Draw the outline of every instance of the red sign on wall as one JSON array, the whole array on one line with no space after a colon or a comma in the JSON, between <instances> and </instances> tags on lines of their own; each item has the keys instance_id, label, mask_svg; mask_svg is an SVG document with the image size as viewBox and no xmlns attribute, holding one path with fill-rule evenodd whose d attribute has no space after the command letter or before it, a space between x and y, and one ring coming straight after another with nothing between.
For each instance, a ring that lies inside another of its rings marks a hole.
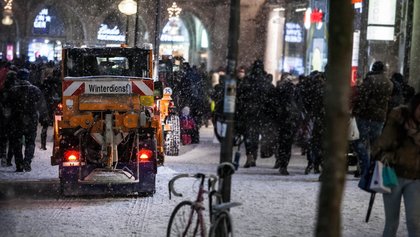
<instances>
[{"instance_id":1,"label":"red sign on wall","mask_svg":"<svg viewBox=\"0 0 420 237\"><path fill-rule=\"evenodd\" d=\"M358 67L356 66L352 66L351 73L351 85L352 87L356 85L357 83L357 71Z\"/></svg>"},{"instance_id":2,"label":"red sign on wall","mask_svg":"<svg viewBox=\"0 0 420 237\"><path fill-rule=\"evenodd\" d=\"M310 16L310 22L313 23L321 23L323 19L323 14L322 10L321 10L314 8Z\"/></svg>"},{"instance_id":3,"label":"red sign on wall","mask_svg":"<svg viewBox=\"0 0 420 237\"><path fill-rule=\"evenodd\" d=\"M364 1L362 0L352 0L352 4L358 3L362 3Z\"/></svg>"}]
</instances>

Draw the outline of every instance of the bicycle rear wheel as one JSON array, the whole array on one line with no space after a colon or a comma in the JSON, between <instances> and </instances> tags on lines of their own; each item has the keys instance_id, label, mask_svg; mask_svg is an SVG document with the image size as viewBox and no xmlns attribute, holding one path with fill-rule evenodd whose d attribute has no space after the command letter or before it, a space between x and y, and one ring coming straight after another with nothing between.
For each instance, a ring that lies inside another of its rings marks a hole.
<instances>
[{"instance_id":1,"label":"bicycle rear wheel","mask_svg":"<svg viewBox=\"0 0 420 237\"><path fill-rule=\"evenodd\" d=\"M193 203L190 201L183 201L177 205L173 211L171 215L167 229L167 237L181 237L201 236L202 233L205 233L205 230L202 231L199 218L197 210L193 208Z\"/></svg>"},{"instance_id":2,"label":"bicycle rear wheel","mask_svg":"<svg viewBox=\"0 0 420 237\"><path fill-rule=\"evenodd\" d=\"M212 224L209 233L209 237L233 237L233 228L232 221L230 215L227 211L221 211L223 212L219 213L216 219Z\"/></svg>"}]
</instances>

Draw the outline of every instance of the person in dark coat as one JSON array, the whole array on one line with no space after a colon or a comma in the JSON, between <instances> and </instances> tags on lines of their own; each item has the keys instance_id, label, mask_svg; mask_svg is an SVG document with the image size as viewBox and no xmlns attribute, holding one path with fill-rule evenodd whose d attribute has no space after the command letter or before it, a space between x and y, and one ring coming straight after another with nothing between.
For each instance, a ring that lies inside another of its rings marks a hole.
<instances>
[{"instance_id":1,"label":"person in dark coat","mask_svg":"<svg viewBox=\"0 0 420 237\"><path fill-rule=\"evenodd\" d=\"M359 183L360 188L365 186L366 179L363 178L367 171L370 158L369 153L370 146L380 135L386 119L388 108L388 104L392 94L393 86L392 82L385 75L385 65L380 61L376 61L373 65L371 70L361 84L357 89L356 97L353 103L353 108L352 113L355 117L360 134L360 139L356 140L355 145L355 150L358 157L361 171L361 175L362 177Z\"/></svg>"},{"instance_id":2,"label":"person in dark coat","mask_svg":"<svg viewBox=\"0 0 420 237\"><path fill-rule=\"evenodd\" d=\"M9 107L6 103L10 93L10 88L14 85L17 80L17 73L12 70L7 72L5 81L1 90L0 88L0 113L1 111L0 118L0 150L1 166L12 166L11 162L13 157L13 153L11 149L10 134L10 129L11 111Z\"/></svg>"},{"instance_id":3,"label":"person in dark coat","mask_svg":"<svg viewBox=\"0 0 420 237\"><path fill-rule=\"evenodd\" d=\"M391 80L394 84L397 83L398 83L399 86L401 91L401 94L403 98L402 104L408 104L408 103L414 95L415 94L415 90L412 86L408 85L407 80L401 73L393 73Z\"/></svg>"},{"instance_id":4,"label":"person in dark coat","mask_svg":"<svg viewBox=\"0 0 420 237\"><path fill-rule=\"evenodd\" d=\"M306 88L302 92L302 98L305 109L312 122L312 130L309 142L310 146L309 150L310 154L308 157L308 164L305 170L306 175L314 168L314 173L320 173L320 166L322 166L323 154L323 145L322 143L325 130L325 109L324 105L325 87L325 74L321 72L317 71L313 71L309 76L309 80L304 81L305 85L302 85Z\"/></svg>"},{"instance_id":5,"label":"person in dark coat","mask_svg":"<svg viewBox=\"0 0 420 237\"><path fill-rule=\"evenodd\" d=\"M256 165L255 161L258 155L259 137L261 129L262 117L262 109L267 95L262 85L263 85L267 75L264 70L264 66L262 60L256 60L251 69L249 76L245 77L237 89L237 112L241 115L237 118L237 122L244 128L244 141L247 159L244 168L248 168Z\"/></svg>"},{"instance_id":6,"label":"person in dark coat","mask_svg":"<svg viewBox=\"0 0 420 237\"><path fill-rule=\"evenodd\" d=\"M42 150L46 150L46 142L47 136L48 126L52 126L52 124L54 116L54 111L60 100L60 91L59 87L61 87L59 82L59 78L58 77L51 74L44 80L40 87L41 90L44 96L44 100L45 100L48 112L48 119L44 120L45 121L40 121L42 127L41 134L41 148Z\"/></svg>"},{"instance_id":7,"label":"person in dark coat","mask_svg":"<svg viewBox=\"0 0 420 237\"><path fill-rule=\"evenodd\" d=\"M276 118L275 111L272 110L271 107L273 103L276 103L273 95L275 95L275 87L273 84L273 77L271 74L267 74L266 79L262 84L263 89L266 96L264 104L261 105L262 109L261 110L261 133L260 150L260 154L261 158L269 158L273 156L276 144L276 138L277 134L276 129L272 129L275 127Z\"/></svg>"},{"instance_id":8,"label":"person in dark coat","mask_svg":"<svg viewBox=\"0 0 420 237\"><path fill-rule=\"evenodd\" d=\"M7 99L7 104L11 110L11 119L10 125L11 133L10 142L12 143L16 166L16 172L31 171L31 163L34 155L37 126L39 120L46 120L48 117L45 101L41 90L35 86L29 83L29 71L25 69L20 69L17 74L17 82L10 90L10 95ZM25 145L24 157L22 153L22 146Z\"/></svg>"},{"instance_id":9,"label":"person in dark coat","mask_svg":"<svg viewBox=\"0 0 420 237\"><path fill-rule=\"evenodd\" d=\"M309 174L313 167L313 159L310 147L311 138L313 129L313 121L306 108L305 107L304 98L306 94L307 97L307 91L310 86L310 81L309 77L300 74L298 83L296 86L296 96L297 102L300 112L300 117L298 121L298 128L295 140L297 145L301 148L301 154L306 155L307 161L307 166L305 170L305 174Z\"/></svg>"},{"instance_id":10,"label":"person in dark coat","mask_svg":"<svg viewBox=\"0 0 420 237\"><path fill-rule=\"evenodd\" d=\"M391 95L391 97L388 102L388 113L394 108L399 106L403 104L404 102L403 90L402 83L397 78L401 76L402 78L402 75L398 73L394 73L390 79L393 85L393 89Z\"/></svg>"},{"instance_id":11,"label":"person in dark coat","mask_svg":"<svg viewBox=\"0 0 420 237\"><path fill-rule=\"evenodd\" d=\"M287 168L291 157L292 146L297 129L298 121L300 113L295 97L296 93L296 88L292 81L291 76L286 74L282 76L282 80L277 84L275 96L276 100L274 104L278 109L276 123L277 123L276 128L277 128L276 139L277 145L274 153L276 160L274 168L279 168L280 175L289 175Z\"/></svg>"}]
</instances>

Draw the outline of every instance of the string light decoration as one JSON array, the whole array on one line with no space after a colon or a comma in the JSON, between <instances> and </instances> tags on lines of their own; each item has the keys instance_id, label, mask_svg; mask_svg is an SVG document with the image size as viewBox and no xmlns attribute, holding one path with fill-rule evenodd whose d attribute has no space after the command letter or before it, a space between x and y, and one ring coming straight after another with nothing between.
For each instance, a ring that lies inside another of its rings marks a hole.
<instances>
[{"instance_id":1,"label":"string light decoration","mask_svg":"<svg viewBox=\"0 0 420 237\"><path fill-rule=\"evenodd\" d=\"M2 24L6 25L10 25L13 24L12 13L12 8L13 0L4 0L5 4L3 12L3 15Z\"/></svg>"},{"instance_id":2,"label":"string light decoration","mask_svg":"<svg viewBox=\"0 0 420 237\"><path fill-rule=\"evenodd\" d=\"M182 8L178 7L176 3L177 2L173 2L172 6L169 8L167 8L167 9L169 16L170 20L172 18L179 18L179 16L182 10Z\"/></svg>"}]
</instances>

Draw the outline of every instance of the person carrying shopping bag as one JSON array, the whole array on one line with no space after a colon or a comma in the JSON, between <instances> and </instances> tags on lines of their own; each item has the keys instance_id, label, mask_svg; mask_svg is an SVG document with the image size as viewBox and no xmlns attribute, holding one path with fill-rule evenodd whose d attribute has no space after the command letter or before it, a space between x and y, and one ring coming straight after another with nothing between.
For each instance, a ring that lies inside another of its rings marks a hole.
<instances>
[{"instance_id":1,"label":"person carrying shopping bag","mask_svg":"<svg viewBox=\"0 0 420 237\"><path fill-rule=\"evenodd\" d=\"M383 132L373 145L372 150L372 156L385 162L394 168L398 178L398 182L397 186L391 188L391 192L383 194L384 207L385 211L385 225L383 233L384 237L396 236L399 223L401 201L403 197L405 207L407 228L409 237L420 237L420 138L420 92L413 97L408 106L401 106L393 109L389 114Z\"/></svg>"}]
</instances>

